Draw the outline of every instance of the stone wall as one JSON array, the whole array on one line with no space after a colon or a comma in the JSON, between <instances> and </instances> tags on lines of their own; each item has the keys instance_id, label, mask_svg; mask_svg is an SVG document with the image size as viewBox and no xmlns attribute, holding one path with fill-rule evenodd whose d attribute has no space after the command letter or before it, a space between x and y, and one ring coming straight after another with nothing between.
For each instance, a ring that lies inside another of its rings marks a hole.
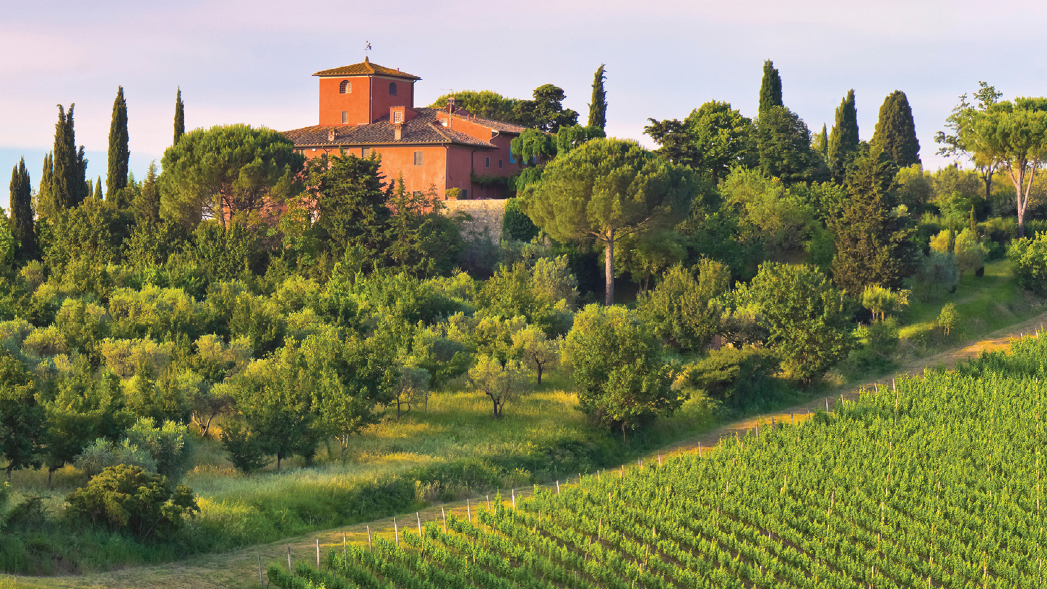
<instances>
[{"instance_id":1,"label":"stone wall","mask_svg":"<svg viewBox=\"0 0 1047 589\"><path fill-rule=\"evenodd\" d=\"M493 244L498 244L501 236L504 211L506 200L502 199L486 199L482 200L449 200L441 202L446 208L443 213L451 217L460 211L469 214L472 219L463 226L463 237L467 238L471 232L482 235L485 229L489 232Z\"/></svg>"}]
</instances>

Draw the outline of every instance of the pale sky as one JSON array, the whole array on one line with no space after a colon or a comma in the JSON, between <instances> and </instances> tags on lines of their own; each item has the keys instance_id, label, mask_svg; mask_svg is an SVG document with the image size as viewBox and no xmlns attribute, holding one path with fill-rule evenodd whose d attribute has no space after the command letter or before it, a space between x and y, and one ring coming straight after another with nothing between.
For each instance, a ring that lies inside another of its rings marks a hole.
<instances>
[{"instance_id":1,"label":"pale sky","mask_svg":"<svg viewBox=\"0 0 1047 589\"><path fill-rule=\"evenodd\" d=\"M287 130L317 123L317 71L362 61L369 40L371 61L417 75L416 104L423 107L448 90L492 90L511 97L528 98L535 87L550 82L566 90L566 105L586 117L594 70L603 62L607 68L608 134L652 144L642 132L648 118L681 118L708 100L726 100L748 117L755 117L763 60L772 58L782 77L784 103L802 117L813 133L833 123L834 111L849 88L855 89L861 139L871 139L880 104L891 91L904 90L912 106L924 165L935 169L944 164L932 139L961 94L977 89L979 79L991 83L1007 97L1047 95L1047 69L1041 56L1047 3L1012 1L841 0L708 2L532 0L528 2L427 2L185 0L177 3L143 0L6 2L0 3L0 206L7 207L9 172L23 154L34 186L38 185L43 155L52 148L58 104L75 103L76 140L88 150L90 177L104 176L113 98L122 84L128 104L131 168L139 179L171 142L175 91L180 85L186 107L186 129L236 123Z\"/></svg>"}]
</instances>

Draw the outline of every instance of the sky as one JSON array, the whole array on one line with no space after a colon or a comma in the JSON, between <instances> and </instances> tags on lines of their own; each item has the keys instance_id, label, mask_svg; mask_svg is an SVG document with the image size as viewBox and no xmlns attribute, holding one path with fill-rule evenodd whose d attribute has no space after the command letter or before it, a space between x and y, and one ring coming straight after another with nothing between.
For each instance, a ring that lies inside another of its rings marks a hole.
<instances>
[{"instance_id":1,"label":"sky","mask_svg":"<svg viewBox=\"0 0 1047 589\"><path fill-rule=\"evenodd\" d=\"M177 3L152 0L96 0L85 2L39 0L5 4L0 27L0 173L5 175L24 156L35 189L45 153L52 148L58 104L75 104L76 141L87 149L89 178L104 177L112 106L118 87L123 85L128 106L131 170L141 180L151 160L158 163L172 139L175 89L182 88L187 129L237 123L287 130L318 123L317 71L362 61L368 41L371 61L422 77L416 85L416 105L424 106L451 90L491 90L510 97L529 98L534 88L550 82L566 90L565 106L587 117L593 75L599 64L606 64L607 135L635 139L654 147L642 131L649 119L682 118L708 100L726 101L747 116L755 117L763 62L772 59L782 78L784 102L816 133L834 121L834 112L849 89L855 89L861 139L871 139L882 99L895 90L904 90L911 104L925 168L936 169L950 162L935 155L934 137L962 93L973 93L982 79L994 85L1006 98L1047 95L1047 66L1041 58L1042 31L1047 23L1047 3L998 0L990 4L963 0L764 0L708 1L532 0L522 3L451 0L441 2L328 0L183 0ZM0 207L8 207L8 190L0 188Z\"/></svg>"}]
</instances>

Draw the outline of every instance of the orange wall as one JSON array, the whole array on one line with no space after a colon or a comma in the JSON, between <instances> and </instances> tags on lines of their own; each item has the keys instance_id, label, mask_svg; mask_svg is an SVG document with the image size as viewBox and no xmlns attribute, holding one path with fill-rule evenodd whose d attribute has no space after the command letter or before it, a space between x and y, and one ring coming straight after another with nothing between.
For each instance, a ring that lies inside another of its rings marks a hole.
<instances>
[{"instance_id":1,"label":"orange wall","mask_svg":"<svg viewBox=\"0 0 1047 589\"><path fill-rule=\"evenodd\" d=\"M348 111L348 124L353 125L369 124L377 119L388 117L390 106L400 106L413 107L413 81L409 80L367 76L350 76L348 77L324 77L319 79L319 125L328 126L342 125L341 111ZM342 80L350 80L352 88L348 94L339 94L339 88ZM389 82L396 82L398 89L398 96L389 96Z\"/></svg>"},{"instance_id":2,"label":"orange wall","mask_svg":"<svg viewBox=\"0 0 1047 589\"><path fill-rule=\"evenodd\" d=\"M397 182L402 173L406 190L425 192L435 186L438 195L442 200L445 188L454 186L448 185L448 168L446 152L444 146L376 146L371 148L373 153L379 153L382 158L380 170L385 182L391 184ZM319 148L315 150L309 148L302 152L308 160L326 154L334 156L340 155L338 149L327 151ZM345 154L361 157L362 152L360 147L345 148ZM418 166L414 165L414 154L417 150L423 152L423 165ZM468 188L469 176L468 168L463 172L466 185L461 187ZM468 150L466 150L466 166L468 163Z\"/></svg>"}]
</instances>

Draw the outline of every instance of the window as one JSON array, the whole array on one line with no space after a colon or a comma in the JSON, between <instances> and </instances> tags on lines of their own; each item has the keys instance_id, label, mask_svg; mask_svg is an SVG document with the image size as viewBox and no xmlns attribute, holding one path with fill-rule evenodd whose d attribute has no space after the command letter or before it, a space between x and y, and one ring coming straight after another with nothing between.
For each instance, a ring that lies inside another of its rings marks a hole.
<instances>
[{"instance_id":1,"label":"window","mask_svg":"<svg viewBox=\"0 0 1047 589\"><path fill-rule=\"evenodd\" d=\"M398 110L393 112L393 123L399 123L403 122L403 112Z\"/></svg>"},{"instance_id":2,"label":"window","mask_svg":"<svg viewBox=\"0 0 1047 589\"><path fill-rule=\"evenodd\" d=\"M371 148L367 147L365 147L361 149L361 155L364 159L365 158L369 157L371 154Z\"/></svg>"},{"instance_id":3,"label":"window","mask_svg":"<svg viewBox=\"0 0 1047 589\"><path fill-rule=\"evenodd\" d=\"M418 166L423 165L423 152L421 151L415 151L414 154L414 165Z\"/></svg>"},{"instance_id":4,"label":"window","mask_svg":"<svg viewBox=\"0 0 1047 589\"><path fill-rule=\"evenodd\" d=\"M491 158L487 157L485 159L485 167L489 168L490 166L490 159Z\"/></svg>"},{"instance_id":5,"label":"window","mask_svg":"<svg viewBox=\"0 0 1047 589\"><path fill-rule=\"evenodd\" d=\"M344 94L351 93L351 82L348 80L343 80L340 84L339 89L339 93Z\"/></svg>"},{"instance_id":6,"label":"window","mask_svg":"<svg viewBox=\"0 0 1047 589\"><path fill-rule=\"evenodd\" d=\"M389 95L393 96L397 96L397 87L395 82L391 82L389 85Z\"/></svg>"},{"instance_id":7,"label":"window","mask_svg":"<svg viewBox=\"0 0 1047 589\"><path fill-rule=\"evenodd\" d=\"M516 158L515 154L511 152L510 154L510 158L509 159L510 163L516 163Z\"/></svg>"},{"instance_id":8,"label":"window","mask_svg":"<svg viewBox=\"0 0 1047 589\"><path fill-rule=\"evenodd\" d=\"M462 189L461 192L461 198L462 200L466 200L468 197L468 190L466 189Z\"/></svg>"},{"instance_id":9,"label":"window","mask_svg":"<svg viewBox=\"0 0 1047 589\"><path fill-rule=\"evenodd\" d=\"M342 111L342 124L348 124L348 111Z\"/></svg>"},{"instance_id":10,"label":"window","mask_svg":"<svg viewBox=\"0 0 1047 589\"><path fill-rule=\"evenodd\" d=\"M500 159L498 161L498 168L501 169L503 168L503 161L504 160Z\"/></svg>"}]
</instances>

